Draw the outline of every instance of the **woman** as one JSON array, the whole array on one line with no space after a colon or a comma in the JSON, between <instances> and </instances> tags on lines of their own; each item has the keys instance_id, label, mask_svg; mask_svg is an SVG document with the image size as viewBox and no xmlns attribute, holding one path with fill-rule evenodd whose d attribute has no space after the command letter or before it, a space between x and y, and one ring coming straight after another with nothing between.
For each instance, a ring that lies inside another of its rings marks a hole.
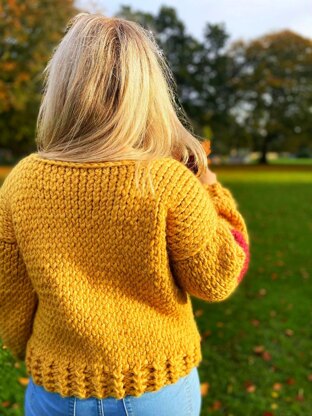
<instances>
[{"instance_id":1,"label":"woman","mask_svg":"<svg viewBox=\"0 0 312 416\"><path fill-rule=\"evenodd\" d=\"M187 118L175 101L173 76L151 33L135 23L119 18L108 18L100 14L80 13L71 20L66 33L45 69L44 92L38 117L36 141L39 151L25 157L14 166L2 185L0 195L0 337L15 357L24 360L30 377L25 396L25 416L98 415L199 416L201 404L200 380L197 369L202 359L200 344L201 338L192 310L191 296L210 302L221 302L232 294L247 271L249 256L249 238L244 220L230 191L223 187L208 167L206 154L196 137L186 128ZM194 156L199 171L195 174L186 167L190 155Z\"/></svg>"}]
</instances>

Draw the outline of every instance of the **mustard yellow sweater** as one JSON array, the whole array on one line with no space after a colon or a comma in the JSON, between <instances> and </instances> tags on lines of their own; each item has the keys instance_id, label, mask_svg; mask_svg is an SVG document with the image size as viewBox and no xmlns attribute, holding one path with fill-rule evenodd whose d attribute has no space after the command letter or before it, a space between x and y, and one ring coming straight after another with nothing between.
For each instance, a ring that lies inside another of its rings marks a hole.
<instances>
[{"instance_id":1,"label":"mustard yellow sweater","mask_svg":"<svg viewBox=\"0 0 312 416\"><path fill-rule=\"evenodd\" d=\"M80 163L43 159L33 152L18 162L6 177L0 190L0 338L16 358L24 360L29 375L47 390L67 396L104 398L110 396L120 399L127 395L139 396L148 391L155 391L178 380L201 362L201 338L192 310L191 296L210 302L223 301L233 293L246 272L249 258L249 239L244 221L230 191L218 183L204 186L185 165L169 157L153 160L151 169L155 193L141 196L134 183L135 161L129 160L95 163Z\"/></svg>"}]
</instances>

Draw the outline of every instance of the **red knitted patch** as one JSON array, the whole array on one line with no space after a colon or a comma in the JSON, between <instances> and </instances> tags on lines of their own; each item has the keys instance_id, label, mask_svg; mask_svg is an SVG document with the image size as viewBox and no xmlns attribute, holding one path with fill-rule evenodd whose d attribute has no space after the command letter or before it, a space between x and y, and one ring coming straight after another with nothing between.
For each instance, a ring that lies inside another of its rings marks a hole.
<instances>
[{"instance_id":1,"label":"red knitted patch","mask_svg":"<svg viewBox=\"0 0 312 416\"><path fill-rule=\"evenodd\" d=\"M250 258L249 244L246 242L241 232L235 229L232 229L231 231L236 241L243 249L246 255L244 264L242 269L238 277L238 283L240 283L246 273L248 269Z\"/></svg>"}]
</instances>

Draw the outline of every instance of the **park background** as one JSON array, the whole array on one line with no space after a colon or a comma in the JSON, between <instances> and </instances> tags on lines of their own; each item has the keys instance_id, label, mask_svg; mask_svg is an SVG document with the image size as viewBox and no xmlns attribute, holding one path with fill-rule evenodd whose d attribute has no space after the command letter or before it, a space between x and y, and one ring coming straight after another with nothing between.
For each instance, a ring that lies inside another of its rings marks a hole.
<instances>
[{"instance_id":1,"label":"park background","mask_svg":"<svg viewBox=\"0 0 312 416\"><path fill-rule=\"evenodd\" d=\"M198 2L198 6L206 7L202 28L187 18L186 5L196 7L196 2L176 1L160 4L134 1L123 4L103 1L41 0L0 0L0 184L13 166L23 157L35 151L35 128L42 92L42 72L53 50L64 34L69 19L80 11L100 12L109 16L114 15L136 21L153 32L173 72L177 86L176 98L187 114L197 135L211 141L210 165L220 181L232 191L249 229L251 244L251 260L248 273L235 293L224 302L212 304L193 298L195 317L202 335L203 361L199 368L202 399L202 415L251 416L309 416L312 406L311 260L312 234L311 204L312 200L312 9L305 0L272 2L257 0L253 2L235 1L236 11L232 16L225 7L235 3L229 0L221 0L228 23L210 20L209 2ZM28 382L24 362L17 362L0 340L0 416L23 415L24 392ZM255 23L259 34L250 33L250 38L232 37L226 26L252 28L248 13L252 7L262 11ZM286 10L290 2L302 20L302 31L299 23L296 30L287 25ZM279 21L269 19L272 14L281 16ZM272 28L267 30L266 15Z\"/></svg>"}]
</instances>

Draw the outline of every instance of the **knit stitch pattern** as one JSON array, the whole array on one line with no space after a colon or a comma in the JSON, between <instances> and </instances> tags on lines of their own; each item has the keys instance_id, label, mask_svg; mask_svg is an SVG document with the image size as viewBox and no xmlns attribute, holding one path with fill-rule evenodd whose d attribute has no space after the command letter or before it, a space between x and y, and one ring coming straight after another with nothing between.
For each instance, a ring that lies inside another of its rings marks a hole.
<instances>
[{"instance_id":1,"label":"knit stitch pattern","mask_svg":"<svg viewBox=\"0 0 312 416\"><path fill-rule=\"evenodd\" d=\"M104 162L70 162L44 159L34 152L18 162L6 177L0 189L0 338L17 359L25 360L27 373L33 377L35 383L64 397L97 398L113 397L120 399L128 395L139 397L145 392L156 391L186 375L202 361L201 338L193 312L191 296L210 302L223 301L233 293L247 271L246 262L249 257L249 239L245 222L230 191L219 184L203 185L186 166L173 158L165 157L153 161L151 171L155 193L140 194L135 185L135 160Z\"/></svg>"}]
</instances>

